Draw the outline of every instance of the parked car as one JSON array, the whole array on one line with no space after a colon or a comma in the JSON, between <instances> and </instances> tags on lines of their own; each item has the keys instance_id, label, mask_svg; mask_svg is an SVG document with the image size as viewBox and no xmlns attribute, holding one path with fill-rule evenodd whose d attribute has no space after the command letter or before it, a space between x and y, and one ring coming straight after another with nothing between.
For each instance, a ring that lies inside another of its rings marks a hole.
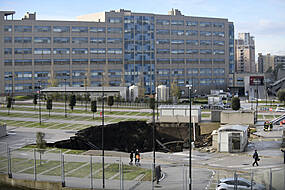
<instances>
[{"instance_id":1,"label":"parked car","mask_svg":"<svg viewBox=\"0 0 285 190\"><path fill-rule=\"evenodd\" d=\"M285 112L285 108L281 107L277 107L275 111L278 112Z\"/></svg>"},{"instance_id":2,"label":"parked car","mask_svg":"<svg viewBox=\"0 0 285 190\"><path fill-rule=\"evenodd\" d=\"M216 188L216 190L234 190L237 181L237 189L244 190L264 190L266 189L264 185L255 183L253 180L252 185L252 189L251 186L251 181L248 180L243 178L237 178L237 180L236 182L235 178L222 178L224 179L220 179Z\"/></svg>"}]
</instances>

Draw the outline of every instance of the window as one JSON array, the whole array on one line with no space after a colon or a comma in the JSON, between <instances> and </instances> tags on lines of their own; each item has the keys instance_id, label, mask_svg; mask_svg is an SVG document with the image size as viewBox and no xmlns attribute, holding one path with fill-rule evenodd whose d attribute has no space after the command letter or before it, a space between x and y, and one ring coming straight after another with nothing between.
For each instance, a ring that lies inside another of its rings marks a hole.
<instances>
[{"instance_id":1,"label":"window","mask_svg":"<svg viewBox=\"0 0 285 190\"><path fill-rule=\"evenodd\" d=\"M212 50L210 49L200 49L200 54L212 54Z\"/></svg>"},{"instance_id":2,"label":"window","mask_svg":"<svg viewBox=\"0 0 285 190\"><path fill-rule=\"evenodd\" d=\"M225 33L223 32L213 32L213 36L216 37L225 37Z\"/></svg>"},{"instance_id":3,"label":"window","mask_svg":"<svg viewBox=\"0 0 285 190\"><path fill-rule=\"evenodd\" d=\"M86 65L88 64L88 59L72 59L72 64Z\"/></svg>"},{"instance_id":4,"label":"window","mask_svg":"<svg viewBox=\"0 0 285 190\"><path fill-rule=\"evenodd\" d=\"M197 36L198 35L198 31L194 30L186 30L185 35L188 36Z\"/></svg>"},{"instance_id":5,"label":"window","mask_svg":"<svg viewBox=\"0 0 285 190\"><path fill-rule=\"evenodd\" d=\"M120 77L122 73L122 71L120 70L108 70L108 76L112 78L113 77Z\"/></svg>"},{"instance_id":6,"label":"window","mask_svg":"<svg viewBox=\"0 0 285 190\"><path fill-rule=\"evenodd\" d=\"M188 45L197 46L199 45L199 41L197 40L186 40L186 44Z\"/></svg>"},{"instance_id":7,"label":"window","mask_svg":"<svg viewBox=\"0 0 285 190\"><path fill-rule=\"evenodd\" d=\"M184 64L184 59L172 59L172 64Z\"/></svg>"},{"instance_id":8,"label":"window","mask_svg":"<svg viewBox=\"0 0 285 190\"><path fill-rule=\"evenodd\" d=\"M104 70L92 70L91 73L91 77L93 78L102 77L104 72Z\"/></svg>"},{"instance_id":9,"label":"window","mask_svg":"<svg viewBox=\"0 0 285 190\"><path fill-rule=\"evenodd\" d=\"M53 50L53 54L55 54L66 55L70 53L70 49L68 48L54 48Z\"/></svg>"},{"instance_id":10,"label":"window","mask_svg":"<svg viewBox=\"0 0 285 190\"><path fill-rule=\"evenodd\" d=\"M184 44L184 40L171 40L171 44L176 44L177 45Z\"/></svg>"},{"instance_id":11,"label":"window","mask_svg":"<svg viewBox=\"0 0 285 190\"><path fill-rule=\"evenodd\" d=\"M225 44L225 42L223 41L215 41L213 42L215 46L224 46Z\"/></svg>"},{"instance_id":12,"label":"window","mask_svg":"<svg viewBox=\"0 0 285 190\"><path fill-rule=\"evenodd\" d=\"M118 64L122 64L123 62L123 60L121 59L108 59L108 64L113 64L117 65Z\"/></svg>"},{"instance_id":13,"label":"window","mask_svg":"<svg viewBox=\"0 0 285 190\"><path fill-rule=\"evenodd\" d=\"M215 59L213 60L214 64L225 64L225 59Z\"/></svg>"},{"instance_id":14,"label":"window","mask_svg":"<svg viewBox=\"0 0 285 190\"><path fill-rule=\"evenodd\" d=\"M25 59L18 59L16 60L15 61L15 65L17 66L32 65L32 60L30 59L25 60L27 59L23 60Z\"/></svg>"},{"instance_id":15,"label":"window","mask_svg":"<svg viewBox=\"0 0 285 190\"><path fill-rule=\"evenodd\" d=\"M107 42L113 44L118 44L122 43L122 38L109 38L108 37Z\"/></svg>"},{"instance_id":16,"label":"window","mask_svg":"<svg viewBox=\"0 0 285 190\"><path fill-rule=\"evenodd\" d=\"M207 76L212 75L212 71L211 68L200 68L200 76Z\"/></svg>"},{"instance_id":17,"label":"window","mask_svg":"<svg viewBox=\"0 0 285 190\"><path fill-rule=\"evenodd\" d=\"M30 48L15 48L14 51L15 54L32 54L32 49Z\"/></svg>"},{"instance_id":18,"label":"window","mask_svg":"<svg viewBox=\"0 0 285 190\"><path fill-rule=\"evenodd\" d=\"M35 73L34 75L35 79L48 79L50 77L50 73L47 71L38 71L40 72L35 72Z\"/></svg>"},{"instance_id":19,"label":"window","mask_svg":"<svg viewBox=\"0 0 285 190\"><path fill-rule=\"evenodd\" d=\"M95 43L100 44L105 43L105 38L90 38L90 43Z\"/></svg>"},{"instance_id":20,"label":"window","mask_svg":"<svg viewBox=\"0 0 285 190\"><path fill-rule=\"evenodd\" d=\"M170 74L170 70L168 69L159 69L158 72L159 75L162 76L168 76Z\"/></svg>"},{"instance_id":21,"label":"window","mask_svg":"<svg viewBox=\"0 0 285 190\"><path fill-rule=\"evenodd\" d=\"M181 36L184 35L184 31L182 30L172 30L171 33L173 35Z\"/></svg>"},{"instance_id":22,"label":"window","mask_svg":"<svg viewBox=\"0 0 285 190\"><path fill-rule=\"evenodd\" d=\"M73 26L72 28L72 32L75 33L87 33L88 31L88 27L77 26Z\"/></svg>"},{"instance_id":23,"label":"window","mask_svg":"<svg viewBox=\"0 0 285 190\"><path fill-rule=\"evenodd\" d=\"M186 52L186 54L198 54L199 50L197 49L187 49Z\"/></svg>"},{"instance_id":24,"label":"window","mask_svg":"<svg viewBox=\"0 0 285 190\"><path fill-rule=\"evenodd\" d=\"M159 58L158 60L157 58L157 63L160 64L170 64L170 59L165 59Z\"/></svg>"},{"instance_id":25,"label":"window","mask_svg":"<svg viewBox=\"0 0 285 190\"><path fill-rule=\"evenodd\" d=\"M169 44L170 42L170 40L168 39L158 39L156 43L159 44Z\"/></svg>"},{"instance_id":26,"label":"window","mask_svg":"<svg viewBox=\"0 0 285 190\"><path fill-rule=\"evenodd\" d=\"M184 21L182 20L172 20L171 23L171 25L182 26L184 25Z\"/></svg>"},{"instance_id":27,"label":"window","mask_svg":"<svg viewBox=\"0 0 285 190\"><path fill-rule=\"evenodd\" d=\"M105 64L106 62L106 60L104 59L90 59L90 63L93 64Z\"/></svg>"},{"instance_id":28,"label":"window","mask_svg":"<svg viewBox=\"0 0 285 190\"><path fill-rule=\"evenodd\" d=\"M224 28L224 23L216 22L217 23L213 23L213 27L218 28Z\"/></svg>"},{"instance_id":29,"label":"window","mask_svg":"<svg viewBox=\"0 0 285 190\"><path fill-rule=\"evenodd\" d=\"M53 28L53 32L60 33L69 32L70 31L70 27L68 26L54 26Z\"/></svg>"},{"instance_id":30,"label":"window","mask_svg":"<svg viewBox=\"0 0 285 190\"><path fill-rule=\"evenodd\" d=\"M56 71L55 74L56 78L69 78L70 74L69 73L71 72L67 71Z\"/></svg>"},{"instance_id":31,"label":"window","mask_svg":"<svg viewBox=\"0 0 285 190\"><path fill-rule=\"evenodd\" d=\"M213 82L217 85L224 85L225 83L225 79L223 78L215 78L217 79L213 79Z\"/></svg>"},{"instance_id":32,"label":"window","mask_svg":"<svg viewBox=\"0 0 285 190\"><path fill-rule=\"evenodd\" d=\"M88 43L88 37L72 37L72 43L77 44L81 44Z\"/></svg>"},{"instance_id":33,"label":"window","mask_svg":"<svg viewBox=\"0 0 285 190\"><path fill-rule=\"evenodd\" d=\"M15 37L14 42L17 43L32 43L32 37Z\"/></svg>"},{"instance_id":34,"label":"window","mask_svg":"<svg viewBox=\"0 0 285 190\"><path fill-rule=\"evenodd\" d=\"M200 43L201 46L207 46L211 45L211 40L201 40Z\"/></svg>"},{"instance_id":35,"label":"window","mask_svg":"<svg viewBox=\"0 0 285 190\"><path fill-rule=\"evenodd\" d=\"M73 48L72 50L72 54L88 54L88 49L86 48Z\"/></svg>"},{"instance_id":36,"label":"window","mask_svg":"<svg viewBox=\"0 0 285 190\"><path fill-rule=\"evenodd\" d=\"M12 66L12 60L8 59L10 60L5 59L4 61L4 65L7 66Z\"/></svg>"},{"instance_id":37,"label":"window","mask_svg":"<svg viewBox=\"0 0 285 190\"><path fill-rule=\"evenodd\" d=\"M34 37L34 43L40 43L44 44L49 43L51 42L51 38L49 37Z\"/></svg>"},{"instance_id":38,"label":"window","mask_svg":"<svg viewBox=\"0 0 285 190\"><path fill-rule=\"evenodd\" d=\"M47 54L51 54L51 49L49 48L35 48L34 50L34 54L41 54L42 55Z\"/></svg>"},{"instance_id":39,"label":"window","mask_svg":"<svg viewBox=\"0 0 285 190\"><path fill-rule=\"evenodd\" d=\"M12 48L4 48L4 55L11 55L12 53Z\"/></svg>"},{"instance_id":40,"label":"window","mask_svg":"<svg viewBox=\"0 0 285 190\"><path fill-rule=\"evenodd\" d=\"M225 69L223 68L214 68L213 70L213 74L216 76L223 76L225 73Z\"/></svg>"},{"instance_id":41,"label":"window","mask_svg":"<svg viewBox=\"0 0 285 190\"><path fill-rule=\"evenodd\" d=\"M109 48L108 50L108 54L122 54L122 49L120 48Z\"/></svg>"},{"instance_id":42,"label":"window","mask_svg":"<svg viewBox=\"0 0 285 190\"><path fill-rule=\"evenodd\" d=\"M116 17L112 18L108 18L108 22L111 23L122 23L122 18Z\"/></svg>"},{"instance_id":43,"label":"window","mask_svg":"<svg viewBox=\"0 0 285 190\"><path fill-rule=\"evenodd\" d=\"M70 59L54 59L54 63L55 65L59 65L70 64Z\"/></svg>"},{"instance_id":44,"label":"window","mask_svg":"<svg viewBox=\"0 0 285 190\"><path fill-rule=\"evenodd\" d=\"M4 43L12 43L12 37L4 37Z\"/></svg>"},{"instance_id":45,"label":"window","mask_svg":"<svg viewBox=\"0 0 285 190\"><path fill-rule=\"evenodd\" d=\"M90 32L95 33L105 33L105 28L103 27L90 27Z\"/></svg>"},{"instance_id":46,"label":"window","mask_svg":"<svg viewBox=\"0 0 285 190\"><path fill-rule=\"evenodd\" d=\"M5 25L4 28L4 32L12 32L12 26L10 25Z\"/></svg>"},{"instance_id":47,"label":"window","mask_svg":"<svg viewBox=\"0 0 285 190\"><path fill-rule=\"evenodd\" d=\"M201 78L200 81L200 85L207 85L205 86L210 85L211 85L211 81L213 81L209 78Z\"/></svg>"},{"instance_id":48,"label":"window","mask_svg":"<svg viewBox=\"0 0 285 190\"><path fill-rule=\"evenodd\" d=\"M169 54L170 52L170 50L168 49L157 49L157 54Z\"/></svg>"},{"instance_id":49,"label":"window","mask_svg":"<svg viewBox=\"0 0 285 190\"><path fill-rule=\"evenodd\" d=\"M171 52L173 54L184 54L184 49L172 49Z\"/></svg>"},{"instance_id":50,"label":"window","mask_svg":"<svg viewBox=\"0 0 285 190\"><path fill-rule=\"evenodd\" d=\"M224 55L225 53L225 51L224 50L216 49L214 51L213 49L213 54L216 55Z\"/></svg>"},{"instance_id":51,"label":"window","mask_svg":"<svg viewBox=\"0 0 285 190\"><path fill-rule=\"evenodd\" d=\"M193 26L194 27L198 25L198 22L194 21L186 21L186 26Z\"/></svg>"},{"instance_id":52,"label":"window","mask_svg":"<svg viewBox=\"0 0 285 190\"><path fill-rule=\"evenodd\" d=\"M123 33L122 32L122 28L108 28L108 33L119 34Z\"/></svg>"},{"instance_id":53,"label":"window","mask_svg":"<svg viewBox=\"0 0 285 190\"><path fill-rule=\"evenodd\" d=\"M106 52L107 51L103 48L91 48L90 50L90 54L105 54Z\"/></svg>"},{"instance_id":54,"label":"window","mask_svg":"<svg viewBox=\"0 0 285 190\"><path fill-rule=\"evenodd\" d=\"M54 37L53 40L54 43L60 43L58 44L69 43L70 42L70 38L68 37Z\"/></svg>"},{"instance_id":55,"label":"window","mask_svg":"<svg viewBox=\"0 0 285 190\"><path fill-rule=\"evenodd\" d=\"M211 22L200 22L200 27L211 27Z\"/></svg>"},{"instance_id":56,"label":"window","mask_svg":"<svg viewBox=\"0 0 285 190\"><path fill-rule=\"evenodd\" d=\"M200 36L210 37L212 34L210 31L200 31Z\"/></svg>"},{"instance_id":57,"label":"window","mask_svg":"<svg viewBox=\"0 0 285 190\"><path fill-rule=\"evenodd\" d=\"M159 29L158 31L157 29L157 34L160 35L169 35L170 34L169 30L165 29Z\"/></svg>"},{"instance_id":58,"label":"window","mask_svg":"<svg viewBox=\"0 0 285 190\"><path fill-rule=\"evenodd\" d=\"M173 69L171 73L172 73L172 76L179 76L184 75L184 69Z\"/></svg>"},{"instance_id":59,"label":"window","mask_svg":"<svg viewBox=\"0 0 285 190\"><path fill-rule=\"evenodd\" d=\"M72 73L72 77L75 78L85 78L86 74L86 71L82 70L73 70Z\"/></svg>"},{"instance_id":60,"label":"window","mask_svg":"<svg viewBox=\"0 0 285 190\"><path fill-rule=\"evenodd\" d=\"M200 64L212 64L212 59L200 59Z\"/></svg>"},{"instance_id":61,"label":"window","mask_svg":"<svg viewBox=\"0 0 285 190\"><path fill-rule=\"evenodd\" d=\"M35 65L50 65L51 64L51 60L49 59L35 59L34 62Z\"/></svg>"},{"instance_id":62,"label":"window","mask_svg":"<svg viewBox=\"0 0 285 190\"><path fill-rule=\"evenodd\" d=\"M34 26L34 31L37 32L51 32L51 26Z\"/></svg>"},{"instance_id":63,"label":"window","mask_svg":"<svg viewBox=\"0 0 285 190\"><path fill-rule=\"evenodd\" d=\"M17 25L15 26L14 27L15 32L32 32L32 26Z\"/></svg>"},{"instance_id":64,"label":"window","mask_svg":"<svg viewBox=\"0 0 285 190\"><path fill-rule=\"evenodd\" d=\"M109 84L111 86L120 86L121 82L122 81L110 81Z\"/></svg>"},{"instance_id":65,"label":"window","mask_svg":"<svg viewBox=\"0 0 285 190\"><path fill-rule=\"evenodd\" d=\"M169 25L170 23L170 21L168 20L159 19L156 21L157 25Z\"/></svg>"},{"instance_id":66,"label":"window","mask_svg":"<svg viewBox=\"0 0 285 190\"><path fill-rule=\"evenodd\" d=\"M186 59L186 64L199 64L199 60L197 59Z\"/></svg>"}]
</instances>

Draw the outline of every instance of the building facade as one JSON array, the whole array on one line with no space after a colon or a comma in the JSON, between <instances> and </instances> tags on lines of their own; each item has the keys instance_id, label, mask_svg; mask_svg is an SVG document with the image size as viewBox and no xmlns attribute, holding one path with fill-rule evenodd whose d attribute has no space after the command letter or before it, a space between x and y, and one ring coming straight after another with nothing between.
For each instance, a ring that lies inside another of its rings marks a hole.
<instances>
[{"instance_id":1,"label":"building facade","mask_svg":"<svg viewBox=\"0 0 285 190\"><path fill-rule=\"evenodd\" d=\"M136 85L145 89L145 94L151 94L155 92L155 86L163 84L169 87L173 81L183 88L189 81L198 92L208 92L212 89L226 89L228 85L228 75L234 72L235 67L234 54L234 24L227 19L219 18L211 18L184 16L177 10L170 11L168 15L164 15L145 13L135 13L122 9L120 10L86 15L78 17L79 21L60 21L36 20L36 14L28 14L21 20L13 20L14 11L0 11L0 88L1 94L28 94L34 92L38 87L57 86L115 86L127 86Z\"/></svg>"},{"instance_id":2,"label":"building facade","mask_svg":"<svg viewBox=\"0 0 285 190\"><path fill-rule=\"evenodd\" d=\"M285 66L285 56L283 55L272 55L269 53L265 55L264 55L261 53L259 53L258 56L258 72L265 73L271 66L271 68L273 71L275 67L280 66L284 68Z\"/></svg>"},{"instance_id":3,"label":"building facade","mask_svg":"<svg viewBox=\"0 0 285 190\"><path fill-rule=\"evenodd\" d=\"M236 72L241 73L243 72L252 73L256 72L255 55L255 44L254 37L249 35L251 34L249 33L240 33L238 34L238 38L239 39L235 40L235 50Z\"/></svg>"}]
</instances>

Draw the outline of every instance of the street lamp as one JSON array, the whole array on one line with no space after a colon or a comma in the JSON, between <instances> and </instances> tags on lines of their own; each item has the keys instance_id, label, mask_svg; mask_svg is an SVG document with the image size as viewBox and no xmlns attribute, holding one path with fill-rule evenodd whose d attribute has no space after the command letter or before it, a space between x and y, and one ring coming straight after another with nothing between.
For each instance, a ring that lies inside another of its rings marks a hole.
<instances>
[{"instance_id":1,"label":"street lamp","mask_svg":"<svg viewBox=\"0 0 285 190\"><path fill-rule=\"evenodd\" d=\"M38 89L39 87L39 93L38 97L39 101L39 123L41 126L41 98L40 100L41 92L41 82L39 79L38 83L39 83Z\"/></svg>"},{"instance_id":2,"label":"street lamp","mask_svg":"<svg viewBox=\"0 0 285 190\"><path fill-rule=\"evenodd\" d=\"M65 118L67 118L67 113L66 110L67 112L66 107L66 102L67 102L66 98L67 100L66 95L66 77L64 80L65 90L65 94L64 92L65 98Z\"/></svg>"},{"instance_id":3,"label":"street lamp","mask_svg":"<svg viewBox=\"0 0 285 190\"><path fill-rule=\"evenodd\" d=\"M87 77L85 77L85 110L87 113Z\"/></svg>"},{"instance_id":4,"label":"street lamp","mask_svg":"<svg viewBox=\"0 0 285 190\"><path fill-rule=\"evenodd\" d=\"M102 177L103 183L102 181L103 186L103 190L105 187L105 179L104 164L104 76L103 74L105 73L102 73Z\"/></svg>"},{"instance_id":5,"label":"street lamp","mask_svg":"<svg viewBox=\"0 0 285 190\"><path fill-rule=\"evenodd\" d=\"M189 190L191 190L192 179L191 170L192 167L191 162L191 151L192 147L191 142L192 141L191 138L192 135L191 128L192 123L191 122L191 96L192 85L189 84L185 86L188 88L189 88Z\"/></svg>"}]
</instances>

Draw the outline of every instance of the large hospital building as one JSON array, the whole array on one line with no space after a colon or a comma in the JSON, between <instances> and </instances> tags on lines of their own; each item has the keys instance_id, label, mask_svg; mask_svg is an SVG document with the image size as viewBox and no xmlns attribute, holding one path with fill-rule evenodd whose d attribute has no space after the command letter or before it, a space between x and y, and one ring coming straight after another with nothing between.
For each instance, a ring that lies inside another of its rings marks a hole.
<instances>
[{"instance_id":1,"label":"large hospital building","mask_svg":"<svg viewBox=\"0 0 285 190\"><path fill-rule=\"evenodd\" d=\"M174 81L178 86L185 87L186 82L190 82L199 93L207 92L211 89L226 89L230 83L229 74L234 73L234 24L223 18L216 18L185 16L178 10L172 10L167 14L138 13L122 10L79 16L76 21L36 20L36 13L29 13L21 20L13 20L14 11L0 11L0 90L1 94L13 93L18 94L28 94L37 90L39 81L44 88L50 85L65 86L80 86L84 85L93 86L129 86L134 84L145 88L145 94L152 94L156 85L163 84L170 86Z\"/></svg>"}]
</instances>

